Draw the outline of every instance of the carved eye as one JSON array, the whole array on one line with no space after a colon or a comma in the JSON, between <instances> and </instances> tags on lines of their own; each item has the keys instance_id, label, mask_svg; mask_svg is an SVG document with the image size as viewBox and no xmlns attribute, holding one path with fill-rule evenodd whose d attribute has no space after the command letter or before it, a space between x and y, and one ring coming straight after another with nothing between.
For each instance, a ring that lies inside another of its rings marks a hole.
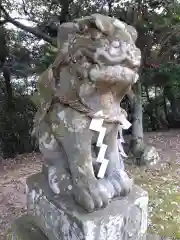
<instances>
[{"instance_id":1,"label":"carved eye","mask_svg":"<svg viewBox=\"0 0 180 240\"><path fill-rule=\"evenodd\" d=\"M121 47L120 46L120 42L118 41L113 41L112 43L112 47L117 48Z\"/></svg>"}]
</instances>

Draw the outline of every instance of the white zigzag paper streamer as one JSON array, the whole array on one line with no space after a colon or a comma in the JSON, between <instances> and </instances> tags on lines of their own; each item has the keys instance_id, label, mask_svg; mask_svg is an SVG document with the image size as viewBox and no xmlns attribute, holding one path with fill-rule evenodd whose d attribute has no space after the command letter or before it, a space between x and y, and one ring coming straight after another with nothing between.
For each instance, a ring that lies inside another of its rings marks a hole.
<instances>
[{"instance_id":1,"label":"white zigzag paper streamer","mask_svg":"<svg viewBox=\"0 0 180 240\"><path fill-rule=\"evenodd\" d=\"M108 146L102 143L105 136L106 131L106 127L102 127L104 119L96 118L98 119L94 118L91 121L89 128L89 129L94 131L99 132L98 140L97 141L96 146L100 148L97 159L96 161L100 163L102 163L101 164L97 177L99 178L103 178L105 174L109 161L109 160L104 158ZM122 125L120 125L119 130L120 137L118 140L118 148L120 153L123 157L127 157L126 153L124 151L122 144L123 143L125 142L123 137L122 130L130 128L131 124L125 117L124 115L121 115L119 119L121 121ZM97 115L103 115L103 113L104 112L100 111L95 114Z\"/></svg>"},{"instance_id":2,"label":"white zigzag paper streamer","mask_svg":"<svg viewBox=\"0 0 180 240\"><path fill-rule=\"evenodd\" d=\"M102 127L104 119L99 119L94 118L93 120L92 118L89 129L100 133L99 134L97 141L96 146L100 148L97 159L96 161L100 163L102 163L101 164L97 177L99 178L103 178L105 174L109 161L109 160L104 158L106 151L108 146L104 144L103 145L103 140L106 132L106 128L104 127ZM103 112L101 111L100 111L96 114L101 114L102 116Z\"/></svg>"},{"instance_id":3,"label":"white zigzag paper streamer","mask_svg":"<svg viewBox=\"0 0 180 240\"><path fill-rule=\"evenodd\" d=\"M119 130L120 138L118 140L118 148L121 155L122 156L126 158L127 157L126 153L125 153L123 148L122 143L125 143L122 132L123 129L129 129L131 125L131 123L126 119L124 115L121 115L119 120L121 121L122 125L120 125Z\"/></svg>"}]
</instances>

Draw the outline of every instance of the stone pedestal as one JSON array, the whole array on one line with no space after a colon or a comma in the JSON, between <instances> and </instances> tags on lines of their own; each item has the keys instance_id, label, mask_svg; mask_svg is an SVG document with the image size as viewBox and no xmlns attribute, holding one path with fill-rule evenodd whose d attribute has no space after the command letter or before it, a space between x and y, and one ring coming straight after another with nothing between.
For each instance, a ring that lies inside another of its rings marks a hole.
<instances>
[{"instance_id":1,"label":"stone pedestal","mask_svg":"<svg viewBox=\"0 0 180 240\"><path fill-rule=\"evenodd\" d=\"M16 220L12 228L12 235L11 235L6 239L9 240L48 240L48 238L34 225L33 224L30 216L23 216ZM165 238L155 235L146 234L139 239L141 240L172 240L169 238Z\"/></svg>"},{"instance_id":2,"label":"stone pedestal","mask_svg":"<svg viewBox=\"0 0 180 240\"><path fill-rule=\"evenodd\" d=\"M12 235L9 236L7 240L11 240L9 239L16 240L48 240L47 238L39 228L33 224L33 222L30 217L25 215L17 219L12 226Z\"/></svg>"},{"instance_id":3,"label":"stone pedestal","mask_svg":"<svg viewBox=\"0 0 180 240\"><path fill-rule=\"evenodd\" d=\"M54 195L48 186L47 182L42 173L39 173L28 178L27 183L27 207L28 215L34 225L38 227L49 240L124 240L128 239L137 240L141 240L147 229L147 219L148 197L146 192L137 186L135 186L129 196L121 199L114 199L105 209L92 213L87 213L73 201L73 196L65 194L60 196Z\"/></svg>"}]
</instances>

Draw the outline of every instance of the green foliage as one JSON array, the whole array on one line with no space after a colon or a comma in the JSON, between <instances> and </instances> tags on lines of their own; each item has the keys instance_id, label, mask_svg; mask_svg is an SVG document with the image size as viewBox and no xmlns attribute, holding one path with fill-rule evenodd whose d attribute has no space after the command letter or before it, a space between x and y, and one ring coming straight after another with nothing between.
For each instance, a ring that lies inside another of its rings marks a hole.
<instances>
[{"instance_id":1,"label":"green foliage","mask_svg":"<svg viewBox=\"0 0 180 240\"><path fill-rule=\"evenodd\" d=\"M155 68L145 68L143 71L143 80L142 82L147 95L147 89L154 95L150 94L149 98L145 100L144 107L144 123L145 129L155 129L162 128L164 123L168 127L179 127L180 125L179 107L180 91L180 69L179 64L169 62L161 64ZM156 96L155 93L155 87L156 89ZM147 116L149 117L147 120Z\"/></svg>"},{"instance_id":2,"label":"green foliage","mask_svg":"<svg viewBox=\"0 0 180 240\"><path fill-rule=\"evenodd\" d=\"M161 64L159 68L155 71L158 73L160 73L166 76L169 80L167 84L170 85L168 84L172 85L174 84L179 87L180 87L180 65L175 63L164 63L166 64Z\"/></svg>"},{"instance_id":3,"label":"green foliage","mask_svg":"<svg viewBox=\"0 0 180 240\"><path fill-rule=\"evenodd\" d=\"M40 47L38 57L36 63L36 67L35 72L40 74L48 68L49 66L54 60L56 56L57 52L57 48L54 47L49 44L44 44Z\"/></svg>"},{"instance_id":4,"label":"green foliage","mask_svg":"<svg viewBox=\"0 0 180 240\"><path fill-rule=\"evenodd\" d=\"M171 63L165 62L167 63L163 63L155 67L149 68L144 68L142 74L142 81L143 85L146 85L151 87L156 85L160 87L162 87L166 86L166 85L179 87L180 85L180 65L176 63Z\"/></svg>"},{"instance_id":5,"label":"green foliage","mask_svg":"<svg viewBox=\"0 0 180 240\"><path fill-rule=\"evenodd\" d=\"M5 157L15 157L13 156L19 153L32 152L34 149L34 144L31 137L31 133L33 124L33 119L36 109L32 102L30 100L28 96L18 96L13 98L13 109L8 109L6 103L3 99L1 99L0 110L1 114L0 121L0 132L1 146L2 156Z\"/></svg>"}]
</instances>

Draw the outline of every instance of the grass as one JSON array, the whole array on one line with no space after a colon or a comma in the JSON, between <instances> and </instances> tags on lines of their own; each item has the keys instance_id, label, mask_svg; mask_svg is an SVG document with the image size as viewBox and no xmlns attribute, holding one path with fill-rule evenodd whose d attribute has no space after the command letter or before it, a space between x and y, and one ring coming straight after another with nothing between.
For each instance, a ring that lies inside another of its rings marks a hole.
<instances>
[{"instance_id":1,"label":"grass","mask_svg":"<svg viewBox=\"0 0 180 240\"><path fill-rule=\"evenodd\" d=\"M136 183L144 189L148 191L149 195L149 227L148 231L151 233L166 237L170 237L174 239L180 239L180 174L179 176L180 170L180 163L174 163L161 169L149 169L142 167L135 167L127 166L128 170L134 177Z\"/></svg>"}]
</instances>

